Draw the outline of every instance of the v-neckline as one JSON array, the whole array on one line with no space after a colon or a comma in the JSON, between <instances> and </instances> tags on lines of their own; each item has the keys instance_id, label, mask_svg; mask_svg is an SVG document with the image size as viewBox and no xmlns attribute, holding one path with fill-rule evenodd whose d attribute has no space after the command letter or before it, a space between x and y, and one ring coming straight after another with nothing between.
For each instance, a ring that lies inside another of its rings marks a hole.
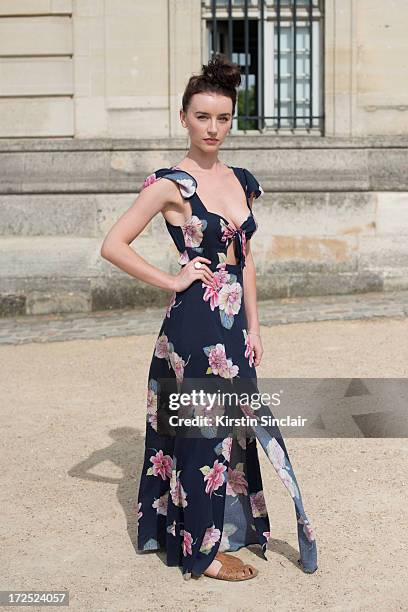
<instances>
[{"instance_id":1,"label":"v-neckline","mask_svg":"<svg viewBox=\"0 0 408 612\"><path fill-rule=\"evenodd\" d=\"M196 187L195 191L195 195L207 213L208 214L216 216L222 219L232 228L236 231L240 230L245 224L252 216L252 212L250 209L250 212L246 218L239 227L222 215L216 212L210 211L204 203L197 191L198 183L197 179L193 176L187 171L183 169L176 166L173 166L171 169L179 170L187 174L194 180ZM243 186L240 180L235 171L235 167L225 164L228 168L232 169L235 177L238 181L241 187L243 188L248 208L249 208L248 200L247 195Z\"/></svg>"}]
</instances>

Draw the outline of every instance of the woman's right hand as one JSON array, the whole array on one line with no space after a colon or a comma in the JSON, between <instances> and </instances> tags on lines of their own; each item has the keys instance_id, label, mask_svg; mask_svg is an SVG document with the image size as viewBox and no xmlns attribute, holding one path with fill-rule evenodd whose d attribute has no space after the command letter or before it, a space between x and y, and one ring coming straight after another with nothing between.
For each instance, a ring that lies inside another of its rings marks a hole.
<instances>
[{"instance_id":1,"label":"woman's right hand","mask_svg":"<svg viewBox=\"0 0 408 612\"><path fill-rule=\"evenodd\" d=\"M191 285L194 281L199 279L211 286L213 286L213 278L214 274L204 262L211 263L211 260L201 256L197 256L184 265L178 274L175 278L174 285L174 290L177 292L181 292ZM201 268L198 269L193 266L198 261L202 263Z\"/></svg>"}]
</instances>

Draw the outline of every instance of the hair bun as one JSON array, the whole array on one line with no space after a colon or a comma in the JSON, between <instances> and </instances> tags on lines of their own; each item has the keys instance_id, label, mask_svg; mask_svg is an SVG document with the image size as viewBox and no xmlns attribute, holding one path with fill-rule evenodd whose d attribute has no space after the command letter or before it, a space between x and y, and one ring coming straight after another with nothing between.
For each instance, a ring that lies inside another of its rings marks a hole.
<instances>
[{"instance_id":1,"label":"hair bun","mask_svg":"<svg viewBox=\"0 0 408 612\"><path fill-rule=\"evenodd\" d=\"M225 54L218 53L209 60L208 64L202 66L202 75L207 81L218 84L227 89L236 89L241 83L241 74L240 67L236 64L230 61Z\"/></svg>"}]
</instances>

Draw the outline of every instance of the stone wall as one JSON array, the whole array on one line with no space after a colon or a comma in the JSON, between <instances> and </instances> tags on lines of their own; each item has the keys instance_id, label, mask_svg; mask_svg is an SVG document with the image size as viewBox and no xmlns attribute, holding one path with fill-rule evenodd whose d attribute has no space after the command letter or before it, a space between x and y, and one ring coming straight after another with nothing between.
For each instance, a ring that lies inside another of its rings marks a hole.
<instances>
[{"instance_id":1,"label":"stone wall","mask_svg":"<svg viewBox=\"0 0 408 612\"><path fill-rule=\"evenodd\" d=\"M259 180L266 194L254 203L254 213L259 227L251 242L257 269L258 299L281 297L408 289L408 139L395 137L341 139L331 138L294 138L230 136L219 158L231 165L247 167ZM185 143L183 139L153 140L0 140L0 308L2 316L59 312L86 312L103 309L165 304L169 293L141 282L118 269L99 255L103 238L116 220L135 200L143 179L156 169L177 164L185 155ZM178 272L177 252L166 229L163 217L158 214L131 246L151 263L171 273Z\"/></svg>"}]
</instances>

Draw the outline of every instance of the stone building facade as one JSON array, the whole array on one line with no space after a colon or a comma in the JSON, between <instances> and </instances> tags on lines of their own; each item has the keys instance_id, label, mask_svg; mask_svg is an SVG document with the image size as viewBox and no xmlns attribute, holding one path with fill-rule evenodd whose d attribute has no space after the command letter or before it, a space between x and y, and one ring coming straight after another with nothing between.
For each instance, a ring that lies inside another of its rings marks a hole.
<instances>
[{"instance_id":1,"label":"stone building facade","mask_svg":"<svg viewBox=\"0 0 408 612\"><path fill-rule=\"evenodd\" d=\"M111 225L136 199L142 180L155 169L179 163L188 149L188 138L179 120L180 99L189 76L208 60L214 33L210 3L193 0L0 0L0 311L2 316L57 312L88 312L93 310L165 303L169 294L132 278L100 257L100 246ZM237 119L219 157L230 165L247 166L260 181L266 195L255 202L254 213L260 227L253 239L259 299L308 295L408 289L408 74L406 29L408 6L404 0L296 0L299 40L293 56L301 67L302 53L309 54L300 25L307 25L307 11L312 9L313 35L311 61L314 95L310 107L319 118L308 129L300 122L295 129L267 119L244 130ZM257 109L273 115L276 101L276 34L277 2L247 1L249 48L256 59ZM176 274L178 257L161 216L156 216L131 246L154 265ZM240 42L232 57L243 60L245 1L232 0L235 31ZM217 2L217 25L221 43L227 37L226 2ZM291 41L290 22L281 21L289 38L281 37L281 54ZM281 60L282 101L289 76ZM293 11L293 1L281 0L282 16ZM300 69L295 79L307 78ZM260 37L260 14L264 29Z\"/></svg>"}]
</instances>

